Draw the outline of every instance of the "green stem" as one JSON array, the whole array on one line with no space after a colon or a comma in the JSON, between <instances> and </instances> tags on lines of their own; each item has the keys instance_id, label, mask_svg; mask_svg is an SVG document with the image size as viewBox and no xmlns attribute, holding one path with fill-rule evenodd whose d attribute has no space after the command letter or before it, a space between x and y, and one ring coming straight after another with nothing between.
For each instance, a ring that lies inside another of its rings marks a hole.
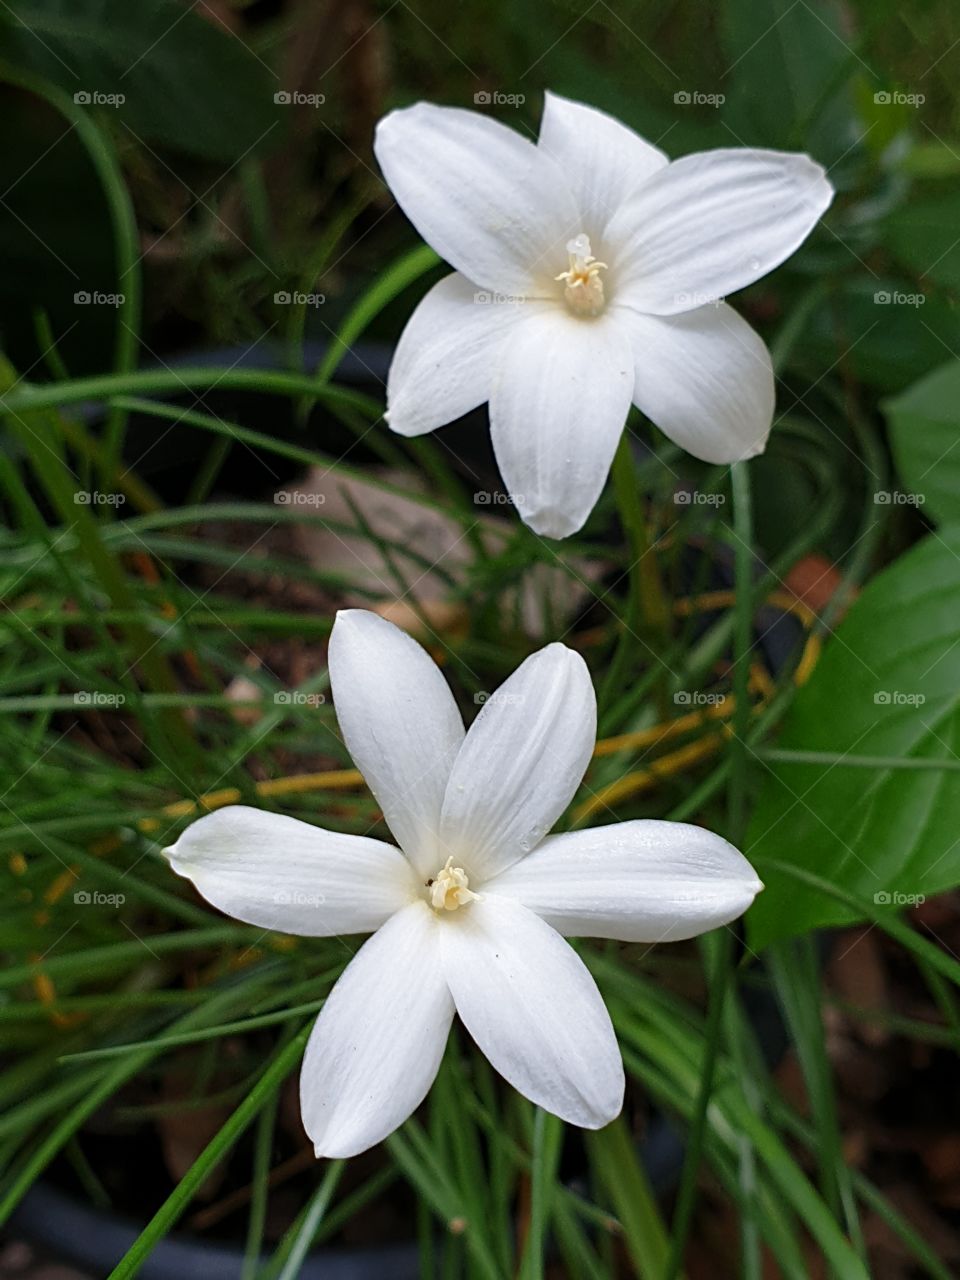
<instances>
[{"instance_id":1,"label":"green stem","mask_svg":"<svg viewBox=\"0 0 960 1280\"><path fill-rule=\"evenodd\" d=\"M96 375L51 385L22 382L0 399L0 412L17 413L89 401L97 402L124 395L146 395L204 390L216 387L226 390L245 390L267 394L293 396L308 394L325 402L347 405L366 413L374 420L380 416L380 407L375 400L359 392L320 383L308 375L276 370L249 370L211 366L185 366L177 369L151 369L132 373Z\"/></svg>"},{"instance_id":2,"label":"green stem","mask_svg":"<svg viewBox=\"0 0 960 1280\"><path fill-rule=\"evenodd\" d=\"M144 941L134 939L129 942L114 942L65 955L53 956L39 961L9 967L0 973L0 988L16 987L42 973L57 980L68 977L88 977L106 969L116 976L119 965L128 960L143 960L146 943L148 951L155 954L185 950L225 943L241 943L262 936L246 925L218 925L209 927L161 934L147 934Z\"/></svg>"},{"instance_id":3,"label":"green stem","mask_svg":"<svg viewBox=\"0 0 960 1280\"><path fill-rule=\"evenodd\" d=\"M563 1137L563 1122L538 1107L534 1118L531 1169L531 1201L529 1227L524 1254L519 1273L523 1280L542 1280L544 1273L544 1253L547 1231L557 1184L557 1173Z\"/></svg>"},{"instance_id":4,"label":"green stem","mask_svg":"<svg viewBox=\"0 0 960 1280\"><path fill-rule=\"evenodd\" d=\"M661 579L656 554L650 539L648 526L641 499L636 466L630 441L630 432L625 430L621 438L613 466L613 480L619 508L630 542L636 574L630 588L636 596L640 616L646 619L652 632L658 637L666 635L669 628L670 610Z\"/></svg>"},{"instance_id":5,"label":"green stem","mask_svg":"<svg viewBox=\"0 0 960 1280\"><path fill-rule=\"evenodd\" d=\"M606 709L610 706L612 697L622 688L626 671L636 647L634 642L640 639L655 661L669 632L670 613L664 592L655 551L651 543L638 485L629 430L624 430L613 463L611 473L620 516L630 551L629 583L626 613L614 655L601 691L600 704Z\"/></svg>"},{"instance_id":6,"label":"green stem","mask_svg":"<svg viewBox=\"0 0 960 1280\"><path fill-rule=\"evenodd\" d=\"M62 453L60 428L56 416L48 413L28 414L30 421L13 412L11 427L22 443L38 478L66 528L75 528L77 539L87 561L114 608L135 613L136 599L121 565L105 544L98 521L89 506L78 502L71 475ZM132 680L132 668L138 665L149 690L172 693L177 687L176 679L166 659L158 648L156 639L140 620L127 624L124 653L136 655L119 677L136 697L138 691ZM153 745L155 754L170 765L175 775L195 758L194 740L187 722L178 710L168 710L157 715L157 740ZM13 375L10 365L4 365L2 376L8 384ZM152 722L147 713L144 724L149 728Z\"/></svg>"},{"instance_id":7,"label":"green stem","mask_svg":"<svg viewBox=\"0 0 960 1280\"><path fill-rule=\"evenodd\" d=\"M343 1159L330 1162L325 1175L310 1203L302 1224L280 1276L278 1280L296 1280L307 1253L323 1221L328 1207L345 1167Z\"/></svg>"},{"instance_id":8,"label":"green stem","mask_svg":"<svg viewBox=\"0 0 960 1280\"><path fill-rule=\"evenodd\" d=\"M839 1218L844 1201L843 1184L848 1178L842 1155L840 1129L827 1054L820 1002L817 963L811 938L784 940L771 945L768 955L773 978L799 1059L818 1136L817 1147L822 1195L835 1215ZM853 1237L857 1234L856 1214L849 1224Z\"/></svg>"},{"instance_id":9,"label":"green stem","mask_svg":"<svg viewBox=\"0 0 960 1280\"><path fill-rule=\"evenodd\" d=\"M735 697L734 736L731 745L731 765L729 795L729 834L734 843L742 843L746 827L748 749L746 736L749 729L750 711L748 699L749 664L752 639L752 525L749 481L745 463L737 463L730 469L734 501L735 595L733 688ZM697 1178L717 1064L726 998L732 976L733 934L727 927L717 931L703 1062L673 1224L670 1259L665 1274L668 1280L675 1280L679 1273L695 1206Z\"/></svg>"},{"instance_id":10,"label":"green stem","mask_svg":"<svg viewBox=\"0 0 960 1280\"><path fill-rule=\"evenodd\" d=\"M243 1263L240 1280L255 1280L260 1262L269 1193L269 1177L279 1100L279 1090L269 1100L258 1118L255 1134L252 1185Z\"/></svg>"},{"instance_id":11,"label":"green stem","mask_svg":"<svg viewBox=\"0 0 960 1280\"><path fill-rule=\"evenodd\" d=\"M642 1280L658 1280L663 1274L668 1252L668 1240L658 1206L625 1120L622 1115L604 1128L584 1135L591 1161L618 1217L636 1274Z\"/></svg>"},{"instance_id":12,"label":"green stem","mask_svg":"<svg viewBox=\"0 0 960 1280\"><path fill-rule=\"evenodd\" d=\"M752 572L753 562L751 497L747 464L741 461L731 466L731 482L734 502L735 576L734 658L732 684L734 697L733 736L731 743L732 769L729 794L729 837L734 844L742 844L746 831L747 807L747 782L749 748L747 740L750 724L749 683L753 612L752 597Z\"/></svg>"},{"instance_id":13,"label":"green stem","mask_svg":"<svg viewBox=\"0 0 960 1280\"><path fill-rule=\"evenodd\" d=\"M420 244L405 254L378 275L374 283L358 300L347 314L316 370L317 381L325 383L332 377L340 361L367 326L391 301L427 271L438 265L440 260L434 250L425 244Z\"/></svg>"},{"instance_id":14,"label":"green stem","mask_svg":"<svg viewBox=\"0 0 960 1280\"><path fill-rule=\"evenodd\" d=\"M672 1225L670 1254L664 1273L666 1280L676 1280L680 1276L685 1248L691 1225L697 1192L697 1183L706 1130L707 1115L711 1099L719 1054L724 1010L732 967L732 949L733 935L727 927L717 931L713 972L710 985L710 1000L697 1097L692 1114L682 1173Z\"/></svg>"},{"instance_id":15,"label":"green stem","mask_svg":"<svg viewBox=\"0 0 960 1280\"><path fill-rule=\"evenodd\" d=\"M57 1060L62 1064L84 1060L118 1057L150 1047L156 1052L162 1052L169 1048L221 1038L226 1035L242 1034L248 1031L278 1024L305 1013L317 1014L325 1001L320 999L289 1008L193 1032L183 1033L169 1037L156 1037L143 1041L130 1041L120 1044L63 1055ZM338 966L333 976L343 967ZM320 977L318 983L324 980Z\"/></svg>"},{"instance_id":16,"label":"green stem","mask_svg":"<svg viewBox=\"0 0 960 1280\"><path fill-rule=\"evenodd\" d=\"M947 758L898 757L865 755L849 755L836 753L780 748L762 748L755 753L763 760L818 765L830 770L836 767L849 767L879 770L960 771L960 760Z\"/></svg>"}]
</instances>

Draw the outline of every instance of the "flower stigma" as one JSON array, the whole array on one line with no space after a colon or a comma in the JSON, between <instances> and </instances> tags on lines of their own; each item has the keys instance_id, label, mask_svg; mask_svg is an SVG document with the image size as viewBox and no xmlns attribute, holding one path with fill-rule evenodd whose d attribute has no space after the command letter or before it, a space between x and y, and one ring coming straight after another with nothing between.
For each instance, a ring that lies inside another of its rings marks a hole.
<instances>
[{"instance_id":1,"label":"flower stigma","mask_svg":"<svg viewBox=\"0 0 960 1280\"><path fill-rule=\"evenodd\" d=\"M438 875L428 883L431 905L436 910L454 911L479 897L468 886L468 877L463 868L452 866L453 859L451 855Z\"/></svg>"},{"instance_id":2,"label":"flower stigma","mask_svg":"<svg viewBox=\"0 0 960 1280\"><path fill-rule=\"evenodd\" d=\"M565 281L564 298L570 310L579 315L596 316L602 311L605 304L603 283L598 272L608 269L606 263L598 261L592 254L589 238L584 232L567 242L566 248L569 256L569 268L554 278L558 281Z\"/></svg>"}]
</instances>

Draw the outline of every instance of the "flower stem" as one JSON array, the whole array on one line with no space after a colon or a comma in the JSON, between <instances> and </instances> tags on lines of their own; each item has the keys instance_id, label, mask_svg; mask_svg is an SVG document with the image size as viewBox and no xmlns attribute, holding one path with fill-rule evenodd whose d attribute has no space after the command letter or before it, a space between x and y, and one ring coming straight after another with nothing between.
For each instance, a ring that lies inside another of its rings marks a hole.
<instances>
[{"instance_id":1,"label":"flower stem","mask_svg":"<svg viewBox=\"0 0 960 1280\"><path fill-rule=\"evenodd\" d=\"M616 650L603 685L602 706L609 707L611 695L622 688L624 675L634 641L639 639L654 655L657 651L651 642L662 642L668 634L670 613L640 496L629 431L625 429L621 437L613 463L611 473L621 521L630 549L629 587L626 614Z\"/></svg>"},{"instance_id":2,"label":"flower stem","mask_svg":"<svg viewBox=\"0 0 960 1280\"><path fill-rule=\"evenodd\" d=\"M731 466L734 514L735 566L735 607L733 649L733 687L735 696L729 798L729 838L736 844L742 843L746 826L749 711L749 668L752 639L752 520L749 481L745 462ZM697 1180L723 1027L724 1006L731 983L733 964L733 933L727 926L704 940L703 955L713 954L708 1015L698 1094L695 1104L673 1222L670 1258L665 1272L666 1280L674 1280L679 1275L696 1200Z\"/></svg>"},{"instance_id":3,"label":"flower stem","mask_svg":"<svg viewBox=\"0 0 960 1280\"><path fill-rule=\"evenodd\" d=\"M586 1133L585 1140L592 1165L622 1227L625 1244L638 1276L642 1278L662 1276L667 1255L668 1241L659 1208L627 1124L622 1115L600 1130Z\"/></svg>"},{"instance_id":4,"label":"flower stem","mask_svg":"<svg viewBox=\"0 0 960 1280\"><path fill-rule=\"evenodd\" d=\"M531 1197L529 1226L519 1273L522 1280L544 1280L544 1250L553 1201L557 1186L557 1174L563 1136L563 1123L538 1107L536 1111L533 1128L533 1144L531 1156Z\"/></svg>"},{"instance_id":5,"label":"flower stem","mask_svg":"<svg viewBox=\"0 0 960 1280\"><path fill-rule=\"evenodd\" d=\"M735 595L732 684L734 697L733 734L731 742L732 769L729 796L729 839L736 845L741 845L746 834L747 804L748 735L750 728L749 681L752 640L752 575L753 557L752 532L752 504L747 463L741 462L730 467L734 515L734 557Z\"/></svg>"},{"instance_id":6,"label":"flower stem","mask_svg":"<svg viewBox=\"0 0 960 1280\"><path fill-rule=\"evenodd\" d=\"M314 1193L299 1227L292 1239L292 1247L278 1280L295 1280L300 1273L303 1263L324 1218L339 1181L344 1171L346 1161L334 1160L328 1163L325 1175Z\"/></svg>"},{"instance_id":7,"label":"flower stem","mask_svg":"<svg viewBox=\"0 0 960 1280\"><path fill-rule=\"evenodd\" d=\"M676 1280L680 1273L696 1200L699 1167L720 1044L724 1009L731 970L733 934L725 927L717 931L713 971L710 984L710 999L698 1093L692 1117L673 1221L670 1257L664 1273L665 1280Z\"/></svg>"}]
</instances>

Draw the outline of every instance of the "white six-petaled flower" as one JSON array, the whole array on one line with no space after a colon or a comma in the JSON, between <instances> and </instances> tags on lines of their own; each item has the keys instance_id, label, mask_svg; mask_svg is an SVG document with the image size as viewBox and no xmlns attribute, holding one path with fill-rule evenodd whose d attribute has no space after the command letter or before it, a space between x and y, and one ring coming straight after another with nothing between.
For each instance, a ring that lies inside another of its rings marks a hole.
<instances>
[{"instance_id":1,"label":"white six-petaled flower","mask_svg":"<svg viewBox=\"0 0 960 1280\"><path fill-rule=\"evenodd\" d=\"M559 539L580 529L600 494L632 402L687 452L712 463L731 463L762 452L774 417L774 385L769 353L758 335L722 298L764 276L797 249L830 203L833 192L822 168L805 155L746 148L712 150L668 162L666 155L611 116L548 92L537 144L480 113L422 103L390 113L378 124L374 150L392 194L425 240L456 270L427 292L401 336L388 378L387 421L402 436L419 436L488 401L492 441L502 475L523 519L539 533Z\"/></svg>"},{"instance_id":2,"label":"white six-petaled flower","mask_svg":"<svg viewBox=\"0 0 960 1280\"><path fill-rule=\"evenodd\" d=\"M373 1145L398 1127L425 1098L438 1069L455 1011L495 1068L526 1097L573 1124L596 1129L620 1112L625 1080L610 1016L586 967L562 935L654 942L688 938L740 916L762 887L748 861L725 840L696 826L660 821L633 821L548 837L547 833L571 801L592 755L596 730L595 695L583 658L554 642L527 659L484 706L467 733L443 674L416 641L375 614L353 609L337 614L329 649L330 680L342 734L401 849L371 838L333 833L294 819L237 805L196 820L165 854L210 903L239 920L292 934L322 936L376 931L349 963L317 1018L301 1068L301 1116L318 1156L351 1156Z\"/></svg>"}]
</instances>

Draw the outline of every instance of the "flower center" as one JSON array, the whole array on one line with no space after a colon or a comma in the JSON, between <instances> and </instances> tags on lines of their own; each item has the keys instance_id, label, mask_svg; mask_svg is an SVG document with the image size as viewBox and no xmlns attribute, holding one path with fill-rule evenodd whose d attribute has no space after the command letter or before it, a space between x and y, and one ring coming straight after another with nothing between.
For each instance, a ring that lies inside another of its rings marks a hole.
<instances>
[{"instance_id":1,"label":"flower center","mask_svg":"<svg viewBox=\"0 0 960 1280\"><path fill-rule=\"evenodd\" d=\"M434 879L428 882L431 906L438 911L454 911L479 897L468 888L468 878L463 868L452 866L453 860L452 856L447 859L443 868Z\"/></svg>"},{"instance_id":2,"label":"flower center","mask_svg":"<svg viewBox=\"0 0 960 1280\"><path fill-rule=\"evenodd\" d=\"M581 233L567 243L566 247L569 257L569 268L554 278L558 281L565 281L564 298L570 310L579 315L596 316L602 311L605 303L603 283L598 272L607 269L607 264L596 260L592 254L589 238L585 233Z\"/></svg>"}]
</instances>

